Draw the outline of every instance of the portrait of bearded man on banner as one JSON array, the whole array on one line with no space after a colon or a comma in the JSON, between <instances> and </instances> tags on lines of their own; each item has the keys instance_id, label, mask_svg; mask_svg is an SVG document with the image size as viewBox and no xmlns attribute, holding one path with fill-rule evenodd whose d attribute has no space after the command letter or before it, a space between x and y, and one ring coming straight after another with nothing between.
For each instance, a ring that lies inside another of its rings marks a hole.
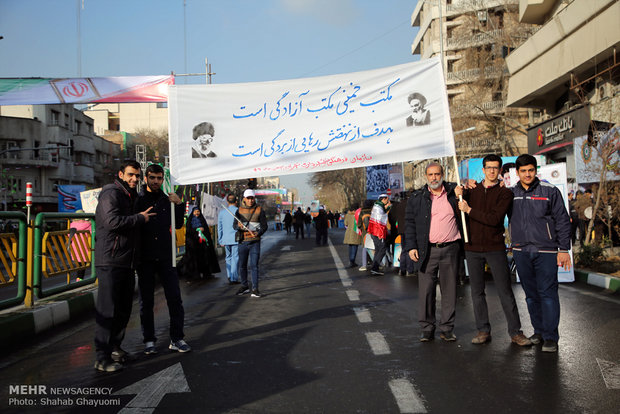
<instances>
[{"instance_id":1,"label":"portrait of bearded man on banner","mask_svg":"<svg viewBox=\"0 0 620 414\"><path fill-rule=\"evenodd\" d=\"M411 108L412 114L406 118L406 126L417 126L426 125L430 124L430 111L424 108L427 102L425 97L420 93L414 92L408 96L408 102Z\"/></svg>"},{"instance_id":2,"label":"portrait of bearded man on banner","mask_svg":"<svg viewBox=\"0 0 620 414\"><path fill-rule=\"evenodd\" d=\"M214 126L209 122L202 122L193 127L193 137L194 143L192 146L192 158L213 158L218 156L210 149L213 141L214 133Z\"/></svg>"}]
</instances>

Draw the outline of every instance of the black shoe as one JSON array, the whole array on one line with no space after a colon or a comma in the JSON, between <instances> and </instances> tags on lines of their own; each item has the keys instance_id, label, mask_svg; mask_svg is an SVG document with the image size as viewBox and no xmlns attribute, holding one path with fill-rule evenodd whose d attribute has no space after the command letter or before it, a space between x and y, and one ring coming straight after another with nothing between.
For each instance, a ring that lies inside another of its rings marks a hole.
<instances>
[{"instance_id":1,"label":"black shoe","mask_svg":"<svg viewBox=\"0 0 620 414\"><path fill-rule=\"evenodd\" d=\"M250 291L249 287L245 286L241 286L237 292L236 293L237 296L241 296L245 294L250 292Z\"/></svg>"},{"instance_id":2,"label":"black shoe","mask_svg":"<svg viewBox=\"0 0 620 414\"><path fill-rule=\"evenodd\" d=\"M347 267L352 268L358 267L358 264L354 262L351 262L349 266Z\"/></svg>"},{"instance_id":3,"label":"black shoe","mask_svg":"<svg viewBox=\"0 0 620 414\"><path fill-rule=\"evenodd\" d=\"M123 369L123 365L110 359L106 359L108 360L99 360L95 362L94 367L96 370L104 372L114 372L119 371Z\"/></svg>"},{"instance_id":4,"label":"black shoe","mask_svg":"<svg viewBox=\"0 0 620 414\"><path fill-rule=\"evenodd\" d=\"M420 342L429 342L433 340L434 338L434 332L432 331L423 331L420 337Z\"/></svg>"},{"instance_id":5,"label":"black shoe","mask_svg":"<svg viewBox=\"0 0 620 414\"><path fill-rule=\"evenodd\" d=\"M251 297L255 297L257 298L261 297L261 295L258 289L253 289L251 293Z\"/></svg>"},{"instance_id":6,"label":"black shoe","mask_svg":"<svg viewBox=\"0 0 620 414\"><path fill-rule=\"evenodd\" d=\"M547 352L554 353L558 351L558 344L556 341L550 340L545 340L542 346L542 350L543 352Z\"/></svg>"},{"instance_id":7,"label":"black shoe","mask_svg":"<svg viewBox=\"0 0 620 414\"><path fill-rule=\"evenodd\" d=\"M378 276L380 275L384 275L384 272L381 270L380 269L374 270L371 269L371 274L374 275Z\"/></svg>"},{"instance_id":8,"label":"black shoe","mask_svg":"<svg viewBox=\"0 0 620 414\"><path fill-rule=\"evenodd\" d=\"M532 344L537 345L543 342L543 340L542 335L538 334L534 334L528 338L532 343Z\"/></svg>"},{"instance_id":9,"label":"black shoe","mask_svg":"<svg viewBox=\"0 0 620 414\"><path fill-rule=\"evenodd\" d=\"M452 331L448 331L444 332L441 332L440 334L440 338L445 341L449 342L456 341L457 338L456 337Z\"/></svg>"}]
</instances>

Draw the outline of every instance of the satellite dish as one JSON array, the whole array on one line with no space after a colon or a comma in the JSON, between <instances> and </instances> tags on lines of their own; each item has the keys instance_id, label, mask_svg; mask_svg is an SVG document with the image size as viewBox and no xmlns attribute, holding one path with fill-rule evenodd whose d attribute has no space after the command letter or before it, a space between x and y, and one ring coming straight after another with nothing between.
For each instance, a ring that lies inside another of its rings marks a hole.
<instances>
[{"instance_id":1,"label":"satellite dish","mask_svg":"<svg viewBox=\"0 0 620 414\"><path fill-rule=\"evenodd\" d=\"M584 210L584 214L587 219L592 219L592 206L588 207Z\"/></svg>"}]
</instances>

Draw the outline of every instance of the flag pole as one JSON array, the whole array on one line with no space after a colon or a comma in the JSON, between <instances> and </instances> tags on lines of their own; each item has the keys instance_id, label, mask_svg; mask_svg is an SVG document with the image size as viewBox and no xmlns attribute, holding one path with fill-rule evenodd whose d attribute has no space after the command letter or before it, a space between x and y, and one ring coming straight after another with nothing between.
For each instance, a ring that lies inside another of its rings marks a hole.
<instances>
[{"instance_id":1,"label":"flag pole","mask_svg":"<svg viewBox=\"0 0 620 414\"><path fill-rule=\"evenodd\" d=\"M463 235L465 244L469 242L468 237L467 227L465 219L465 213L461 209L460 214L461 212L461 217L463 229ZM455 153L452 157L453 159L456 176L457 185L461 186L461 182L458 167L458 163L457 158ZM463 201L463 198L461 194L459 197L459 201Z\"/></svg>"}]
</instances>

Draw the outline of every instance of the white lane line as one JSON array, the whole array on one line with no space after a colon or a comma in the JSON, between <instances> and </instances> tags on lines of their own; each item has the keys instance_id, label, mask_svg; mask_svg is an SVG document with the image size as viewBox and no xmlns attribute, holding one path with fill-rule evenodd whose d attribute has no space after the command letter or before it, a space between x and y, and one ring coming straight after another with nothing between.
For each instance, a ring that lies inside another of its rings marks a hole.
<instances>
[{"instance_id":1,"label":"white lane line","mask_svg":"<svg viewBox=\"0 0 620 414\"><path fill-rule=\"evenodd\" d=\"M620 389L620 366L612 362L597 358L596 359L598 365L604 380L605 384L608 389Z\"/></svg>"},{"instance_id":2,"label":"white lane line","mask_svg":"<svg viewBox=\"0 0 620 414\"><path fill-rule=\"evenodd\" d=\"M367 308L363 307L354 307L353 309L360 323L368 323L372 322L372 320L370 312Z\"/></svg>"},{"instance_id":3,"label":"white lane line","mask_svg":"<svg viewBox=\"0 0 620 414\"><path fill-rule=\"evenodd\" d=\"M328 245L335 264L340 278L342 283L346 287L352 285L352 281L348 275L343 264L338 255L330 239L328 239Z\"/></svg>"},{"instance_id":4,"label":"white lane line","mask_svg":"<svg viewBox=\"0 0 620 414\"><path fill-rule=\"evenodd\" d=\"M358 301L360 300L359 295L359 291L350 289L349 289L345 291L350 301Z\"/></svg>"},{"instance_id":5,"label":"white lane line","mask_svg":"<svg viewBox=\"0 0 620 414\"><path fill-rule=\"evenodd\" d=\"M281 251L291 251L292 247L291 245L286 245L281 247Z\"/></svg>"},{"instance_id":6,"label":"white lane line","mask_svg":"<svg viewBox=\"0 0 620 414\"><path fill-rule=\"evenodd\" d=\"M411 383L405 378L391 380L389 383L390 388L396 400L398 406L401 413L427 413L427 410L422 399L420 397Z\"/></svg>"},{"instance_id":7,"label":"white lane line","mask_svg":"<svg viewBox=\"0 0 620 414\"><path fill-rule=\"evenodd\" d=\"M376 355L386 355L391 353L389 346L386 341L384 337L381 333L377 332L367 332L365 335L373 353Z\"/></svg>"}]
</instances>

